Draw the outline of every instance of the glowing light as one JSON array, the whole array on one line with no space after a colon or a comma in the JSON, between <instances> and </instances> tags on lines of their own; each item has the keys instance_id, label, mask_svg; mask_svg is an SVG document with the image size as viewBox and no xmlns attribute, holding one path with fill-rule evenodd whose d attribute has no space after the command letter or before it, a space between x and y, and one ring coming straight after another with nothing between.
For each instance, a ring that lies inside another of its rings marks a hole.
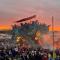
<instances>
[{"instance_id":1,"label":"glowing light","mask_svg":"<svg viewBox=\"0 0 60 60\"><path fill-rule=\"evenodd\" d=\"M15 41L19 42L21 38L22 37L17 37L17 40Z\"/></svg>"},{"instance_id":2,"label":"glowing light","mask_svg":"<svg viewBox=\"0 0 60 60\"><path fill-rule=\"evenodd\" d=\"M35 37L35 40L38 40L38 37Z\"/></svg>"},{"instance_id":3,"label":"glowing light","mask_svg":"<svg viewBox=\"0 0 60 60\"><path fill-rule=\"evenodd\" d=\"M36 34L37 37L41 35L40 31L37 31Z\"/></svg>"},{"instance_id":4,"label":"glowing light","mask_svg":"<svg viewBox=\"0 0 60 60\"><path fill-rule=\"evenodd\" d=\"M41 38L41 34L40 31L37 31L36 33L35 40L39 40Z\"/></svg>"}]
</instances>

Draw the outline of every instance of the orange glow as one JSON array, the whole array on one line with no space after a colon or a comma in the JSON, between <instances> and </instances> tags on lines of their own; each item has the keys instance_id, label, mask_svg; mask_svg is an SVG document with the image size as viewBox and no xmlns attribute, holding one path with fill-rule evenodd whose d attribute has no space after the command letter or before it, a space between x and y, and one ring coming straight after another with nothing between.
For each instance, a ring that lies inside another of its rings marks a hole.
<instances>
[{"instance_id":1,"label":"orange glow","mask_svg":"<svg viewBox=\"0 0 60 60\"><path fill-rule=\"evenodd\" d=\"M0 30L7 30L11 29L11 26L7 25L0 25Z\"/></svg>"},{"instance_id":2,"label":"orange glow","mask_svg":"<svg viewBox=\"0 0 60 60\"><path fill-rule=\"evenodd\" d=\"M0 25L0 30L8 30L12 28L10 25ZM60 31L60 27L54 27L54 31ZM49 31L52 31L52 27L49 27Z\"/></svg>"},{"instance_id":3,"label":"orange glow","mask_svg":"<svg viewBox=\"0 0 60 60\"><path fill-rule=\"evenodd\" d=\"M60 31L60 27L54 27L54 31ZM49 30L52 31L52 27L49 27Z\"/></svg>"}]
</instances>

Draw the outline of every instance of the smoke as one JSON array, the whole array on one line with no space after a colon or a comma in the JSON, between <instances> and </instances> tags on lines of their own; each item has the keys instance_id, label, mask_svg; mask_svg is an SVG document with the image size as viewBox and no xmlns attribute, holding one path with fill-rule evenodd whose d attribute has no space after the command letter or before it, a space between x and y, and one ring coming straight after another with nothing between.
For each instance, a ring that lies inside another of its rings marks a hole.
<instances>
[{"instance_id":1,"label":"smoke","mask_svg":"<svg viewBox=\"0 0 60 60\"><path fill-rule=\"evenodd\" d=\"M52 32L47 33L49 34L43 34L42 36L42 40L37 41L39 42L39 45L42 45L43 48L53 49L53 41ZM54 48L60 48L60 32L55 32L54 37ZM41 41L42 41L42 42L41 43Z\"/></svg>"}]
</instances>

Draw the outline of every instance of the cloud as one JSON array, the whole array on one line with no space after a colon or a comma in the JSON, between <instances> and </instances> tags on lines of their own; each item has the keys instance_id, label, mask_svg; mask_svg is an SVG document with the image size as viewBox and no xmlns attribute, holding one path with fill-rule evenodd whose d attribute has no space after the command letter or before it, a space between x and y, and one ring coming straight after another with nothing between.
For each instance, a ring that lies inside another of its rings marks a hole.
<instances>
[{"instance_id":1,"label":"cloud","mask_svg":"<svg viewBox=\"0 0 60 60\"><path fill-rule=\"evenodd\" d=\"M41 16L39 17L44 16L45 17L46 15L46 20L44 19L42 20L46 21L47 23L50 22L51 25L51 21L49 21L47 22L48 19L50 20L52 15L54 16L56 21L56 25L59 26L60 24L59 25L60 19L60 12L59 14L60 10L60 0L0 0L0 17L1 19L2 17L3 21L0 20L0 22L2 22L4 24L3 22L4 20L5 24L9 19L10 17L10 19L13 18L21 18L32 15L32 14L36 14ZM5 19L3 19L3 18L4 18Z\"/></svg>"}]
</instances>

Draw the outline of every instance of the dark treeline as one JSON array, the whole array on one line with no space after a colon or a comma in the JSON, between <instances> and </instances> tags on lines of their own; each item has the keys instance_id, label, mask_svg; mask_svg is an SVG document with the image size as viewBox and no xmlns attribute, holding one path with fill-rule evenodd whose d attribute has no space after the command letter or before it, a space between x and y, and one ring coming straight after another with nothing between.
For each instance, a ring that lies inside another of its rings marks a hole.
<instances>
[{"instance_id":1,"label":"dark treeline","mask_svg":"<svg viewBox=\"0 0 60 60\"><path fill-rule=\"evenodd\" d=\"M20 25L21 26L19 26L15 24L13 27L13 33L25 35L33 35L37 32L35 31L40 31L42 33L47 33L49 30L49 24L48 26L45 24L41 24L37 21L32 21L32 23L23 23L25 24L21 23Z\"/></svg>"}]
</instances>

